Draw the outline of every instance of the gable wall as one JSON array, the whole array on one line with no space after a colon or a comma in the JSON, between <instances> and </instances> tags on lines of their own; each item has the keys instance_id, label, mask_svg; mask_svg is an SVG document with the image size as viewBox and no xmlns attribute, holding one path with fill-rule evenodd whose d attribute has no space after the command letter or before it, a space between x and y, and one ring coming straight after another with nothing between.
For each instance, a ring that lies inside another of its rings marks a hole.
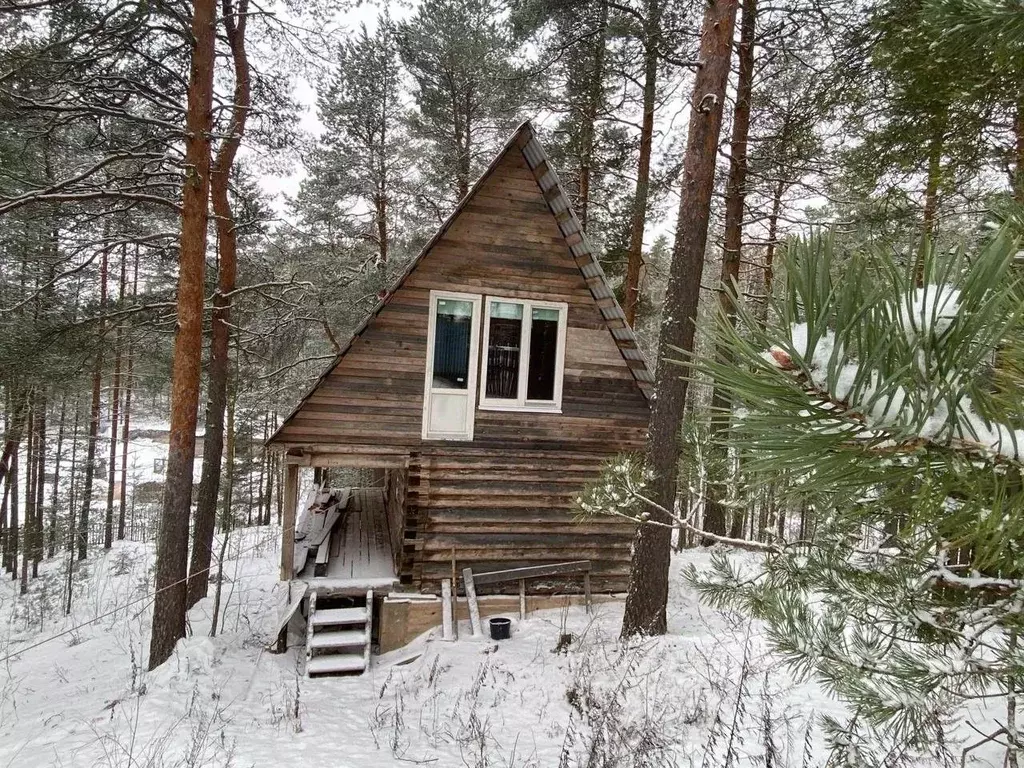
<instances>
[{"instance_id":1,"label":"gable wall","mask_svg":"<svg viewBox=\"0 0 1024 768\"><path fill-rule=\"evenodd\" d=\"M569 304L562 414L535 414L477 410L473 446L550 448L606 453L641 447L648 419L648 406L612 338L520 151L513 147L441 239L434 245L336 366L276 437L276 443L303 444L324 443L389 446L414 449L426 444L420 439L427 336L427 313L430 289L563 302Z\"/></svg>"},{"instance_id":2,"label":"gable wall","mask_svg":"<svg viewBox=\"0 0 1024 768\"><path fill-rule=\"evenodd\" d=\"M628 574L633 524L614 517L577 522L572 498L599 475L602 463L615 453L642 449L649 415L648 405L619 350L520 150L513 145L488 179L335 367L276 437L275 443L388 447L409 452L409 486L401 570L404 583L436 593L439 580L450 575L453 550L460 569L468 566L480 571L585 559L594 561L593 588L599 591L623 591ZM473 441L426 441L420 440L427 341L427 317L430 289L568 303L562 414L476 410ZM549 588L579 587L575 577ZM546 585L530 583L531 592L544 591Z\"/></svg>"}]
</instances>

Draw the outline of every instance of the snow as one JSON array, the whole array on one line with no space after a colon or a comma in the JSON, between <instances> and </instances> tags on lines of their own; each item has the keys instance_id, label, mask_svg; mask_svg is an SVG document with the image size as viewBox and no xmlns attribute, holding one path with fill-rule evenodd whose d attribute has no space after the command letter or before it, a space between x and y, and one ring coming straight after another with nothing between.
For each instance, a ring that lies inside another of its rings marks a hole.
<instances>
[{"instance_id":1,"label":"snow","mask_svg":"<svg viewBox=\"0 0 1024 768\"><path fill-rule=\"evenodd\" d=\"M859 361L848 355L829 329L815 338L806 323L793 323L788 330L788 338L762 353L762 358L774 366L787 371L805 373L816 391L829 397L816 405L823 410L836 411L842 403L851 411L862 415L867 430L861 437L878 438L878 432L888 430L911 434L922 439L939 442L957 441L997 456L1014 460L1024 460L1024 429L1014 429L1003 424L990 422L980 415L956 377L961 373L954 370L941 385L925 384L912 391L899 384L883 381L878 371L862 373ZM961 292L953 285L932 285L917 287L901 300L896 313L898 325L914 350L923 383L931 381L938 373L929 369L924 350L942 344L942 337L952 326L961 310ZM842 421L829 418L821 429L842 432ZM793 357L794 353L802 364L798 366Z\"/></svg>"},{"instance_id":2,"label":"snow","mask_svg":"<svg viewBox=\"0 0 1024 768\"><path fill-rule=\"evenodd\" d=\"M751 711L735 727L747 741L732 746L742 766L761 753L758 719L762 688L769 693L773 716L792 733L791 749L798 751L811 716L838 708L810 683L795 683L770 673L763 641L750 623L702 609L676 571L670 614L671 635L623 649L617 642L622 602L599 603L590 617L581 608L542 611L514 624L514 639L500 643L470 638L468 624L460 627L461 642L445 642L433 631L403 649L375 659L370 673L362 677L307 679L301 676L301 647L277 656L267 650L283 587L276 580L276 529L248 529L236 537L227 569L225 634L207 638L212 600L204 600L189 616L193 635L180 643L172 659L150 674L144 671L150 607L146 599L47 643L32 645L148 594L151 551L142 544L121 544L93 561L70 621L59 616L55 585L62 575L58 564L49 562L28 596L17 597L14 587L0 586L0 620L7 629L0 643L0 670L0 765L262 765L399 766L418 759L437 765L554 766L565 753L573 766L594 746L595 733L614 740L599 749L626 750L628 733L648 732L658 753L698 761L705 750L727 750L744 659L748 668L742 680ZM567 653L553 653L563 630L579 637Z\"/></svg>"},{"instance_id":3,"label":"snow","mask_svg":"<svg viewBox=\"0 0 1024 768\"><path fill-rule=\"evenodd\" d=\"M622 602L597 603L593 616L576 607L535 612L524 621L513 620L513 639L499 643L471 636L464 621L457 642L444 642L435 629L402 649L374 659L369 673L359 677L305 679L300 645L279 656L267 650L285 587L276 581L278 528L253 528L233 534L225 571L223 634L208 638L212 599L203 600L190 614L191 636L179 644L171 660L151 673L144 672L150 609L152 550L143 544L121 543L108 553L95 552L81 575L72 618L64 620L59 609L60 564L48 562L27 596L19 598L14 584L0 586L0 766L244 766L301 765L341 768L408 766L500 766L765 765L765 750L776 751L775 766L824 764L820 716L843 717L844 709L813 682L796 680L769 650L759 623L704 608L680 575L685 566L706 567L710 553L699 549L676 556L672 568L668 635L623 645L618 640ZM556 652L561 634L575 636L567 652ZM736 554L740 567L754 565L755 554Z\"/></svg>"},{"instance_id":4,"label":"snow","mask_svg":"<svg viewBox=\"0 0 1024 768\"><path fill-rule=\"evenodd\" d=\"M960 310L960 290L950 285L926 284L913 290L900 309L901 322L905 333L910 341L941 337L952 325Z\"/></svg>"}]
</instances>

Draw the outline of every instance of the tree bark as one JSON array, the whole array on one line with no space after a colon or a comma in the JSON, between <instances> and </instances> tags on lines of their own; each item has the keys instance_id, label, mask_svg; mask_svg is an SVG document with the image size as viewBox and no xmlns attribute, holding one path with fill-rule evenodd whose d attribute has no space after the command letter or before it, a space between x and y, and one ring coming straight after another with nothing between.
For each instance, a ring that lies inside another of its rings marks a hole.
<instances>
[{"instance_id":1,"label":"tree bark","mask_svg":"<svg viewBox=\"0 0 1024 768\"><path fill-rule=\"evenodd\" d=\"M929 140L928 157L928 165L922 226L924 238L929 241L934 241L939 190L941 181L941 164L944 145L944 129L945 123L944 119ZM914 265L914 276L916 284L920 286L924 284L925 274L924 249L919 249Z\"/></svg>"},{"instance_id":2,"label":"tree bark","mask_svg":"<svg viewBox=\"0 0 1024 768\"><path fill-rule=\"evenodd\" d=\"M72 447L70 463L69 488L68 517L66 547L73 560L76 543L76 518L77 500L76 491L78 486L77 479L79 464L77 460L78 452L79 432L81 411L81 401L76 397L74 421L72 436Z\"/></svg>"},{"instance_id":3,"label":"tree bark","mask_svg":"<svg viewBox=\"0 0 1024 768\"><path fill-rule=\"evenodd\" d=\"M26 472L25 495L25 504L23 520L23 535L20 586L20 594L27 594L28 586L29 562L34 544L35 504L35 472L36 468L35 453L36 428L35 421L35 392L30 397L25 452Z\"/></svg>"},{"instance_id":4,"label":"tree bark","mask_svg":"<svg viewBox=\"0 0 1024 768\"><path fill-rule=\"evenodd\" d=\"M762 328L766 325L768 311L774 288L774 258L777 247L778 229L778 224L781 213L783 196L788 186L784 180L780 178L775 187L773 193L771 210L769 215L767 231L767 242L764 255L763 278L764 299L761 305L758 318Z\"/></svg>"},{"instance_id":5,"label":"tree bark","mask_svg":"<svg viewBox=\"0 0 1024 768\"><path fill-rule=\"evenodd\" d=\"M27 406L27 396L23 393L17 393L11 396L12 406L10 410L11 419L2 455L0 455L0 481L4 481L10 470L12 457L22 439Z\"/></svg>"},{"instance_id":6,"label":"tree bark","mask_svg":"<svg viewBox=\"0 0 1024 768\"><path fill-rule=\"evenodd\" d=\"M204 284L210 180L210 135L213 126L212 107L217 8L215 0L194 0L191 26L193 45L187 101L183 191L177 299L177 327L172 364L170 433L165 492L157 550L154 610L148 668L153 669L169 658L178 640L185 636L189 520L202 357Z\"/></svg>"},{"instance_id":7,"label":"tree bark","mask_svg":"<svg viewBox=\"0 0 1024 768\"><path fill-rule=\"evenodd\" d=\"M36 426L35 453L36 470L34 475L36 484L35 493L35 519L33 525L33 549L32 578L38 577L39 565L44 555L44 504L46 453L46 421L47 398L45 392L40 392L40 401L37 407Z\"/></svg>"},{"instance_id":8,"label":"tree bark","mask_svg":"<svg viewBox=\"0 0 1024 768\"><path fill-rule=\"evenodd\" d=\"M643 97L643 112L640 137L638 168L633 204L624 293L624 311L626 322L634 328L640 299L640 285L643 262L643 244L648 206L651 159L652 155L660 38L659 33L660 27L659 0L649 0L646 4L644 66L645 75Z\"/></svg>"},{"instance_id":9,"label":"tree bark","mask_svg":"<svg viewBox=\"0 0 1024 768\"><path fill-rule=\"evenodd\" d=\"M658 349L655 392L646 451L649 467L655 475L648 490L653 500L669 511L675 504L679 455L679 435L687 391L686 370L674 360L692 351L702 271L704 261L725 92L729 75L737 0L709 0L704 16L699 57L702 62L695 79L683 173L683 185ZM665 633L671 539L671 529L660 525L639 525L634 539L631 570L621 636ZM665 513L654 510L651 517L655 522L670 523Z\"/></svg>"},{"instance_id":10,"label":"tree bark","mask_svg":"<svg viewBox=\"0 0 1024 768\"><path fill-rule=\"evenodd\" d=\"M101 318L99 333L99 340L95 355L93 373L89 431L84 472L81 513L77 522L77 556L80 561L87 557L88 533L92 495L100 418L103 357L103 343L105 324ZM108 249L104 248L101 259L100 276L100 299L101 315L105 311L107 294L106 288L108 264Z\"/></svg>"},{"instance_id":11,"label":"tree bark","mask_svg":"<svg viewBox=\"0 0 1024 768\"><path fill-rule=\"evenodd\" d=\"M235 224L229 201L230 172L243 134L250 101L249 69L244 40L248 0L239 0L236 22L231 0L223 0L223 22L234 62L235 83L232 116L228 136L221 145L211 172L211 193L219 248L218 287L213 299L207 403L202 471L197 500L190 565L186 607L190 608L207 595L220 480L224 437L224 419L229 362L231 294L235 287L237 267L237 242Z\"/></svg>"},{"instance_id":12,"label":"tree bark","mask_svg":"<svg viewBox=\"0 0 1024 768\"><path fill-rule=\"evenodd\" d=\"M221 531L227 532L231 526L234 492L236 439L235 424L235 410L237 394L237 378L234 386L231 387L227 404L225 445L226 449L225 464L225 476L226 482L223 495L223 505Z\"/></svg>"},{"instance_id":13,"label":"tree bark","mask_svg":"<svg viewBox=\"0 0 1024 768\"><path fill-rule=\"evenodd\" d=\"M117 539L121 540L125 539L127 490L128 453L130 435L131 406L133 389L134 345L133 339L129 337L127 344L126 354L127 360L123 386L125 391L122 427L122 436L121 471L122 481L120 490ZM136 245L133 264L132 296L137 298L139 257L138 247Z\"/></svg>"},{"instance_id":14,"label":"tree bark","mask_svg":"<svg viewBox=\"0 0 1024 768\"><path fill-rule=\"evenodd\" d=\"M742 0L742 19L738 52L738 70L737 89L730 144L730 171L726 189L724 241L718 298L720 314L729 325L735 325L738 296L739 267L741 259L747 168L747 145L749 132L754 65L754 48L756 25L756 0ZM731 416L731 403L717 382L712 391L709 447L716 459L710 463L702 527L706 532L726 537L726 484L729 473L727 452L719 444L722 432L728 427ZM730 538L742 538L744 516L738 509L733 516ZM716 345L715 355L721 363L728 363L731 359L724 347Z\"/></svg>"},{"instance_id":15,"label":"tree bark","mask_svg":"<svg viewBox=\"0 0 1024 768\"><path fill-rule=\"evenodd\" d=\"M47 541L47 556L51 558L55 557L57 538L57 503L59 496L60 465L62 460L65 429L65 423L67 412L67 391L62 393L60 414L54 460L54 471L51 489L51 496L49 508L49 519Z\"/></svg>"},{"instance_id":16,"label":"tree bark","mask_svg":"<svg viewBox=\"0 0 1024 768\"><path fill-rule=\"evenodd\" d=\"M1016 105L1014 123L1014 136L1015 140L1014 151L1015 164L1013 178L1014 199L1019 205L1024 205L1024 92L1019 97Z\"/></svg>"},{"instance_id":17,"label":"tree bark","mask_svg":"<svg viewBox=\"0 0 1024 768\"><path fill-rule=\"evenodd\" d=\"M118 425L120 416L122 354L123 332L119 324L116 332L114 369L111 390L111 424L109 445L108 478L104 526L104 548L109 550L112 546L114 534L114 503L117 462ZM118 297L118 307L123 304L126 285L126 256L122 251Z\"/></svg>"},{"instance_id":18,"label":"tree bark","mask_svg":"<svg viewBox=\"0 0 1024 768\"><path fill-rule=\"evenodd\" d=\"M12 575L12 580L17 580L18 576L19 524L19 451L20 445L16 443L10 458L8 482L10 489L10 497L11 513L10 524L8 528L8 555L9 569Z\"/></svg>"},{"instance_id":19,"label":"tree bark","mask_svg":"<svg viewBox=\"0 0 1024 768\"><path fill-rule=\"evenodd\" d=\"M596 143L596 124L604 93L604 62L606 43L608 12L608 4L603 0L598 0L600 4L598 30L594 37L594 46L593 65L581 131L580 166L576 209L582 228L587 231L594 154Z\"/></svg>"}]
</instances>

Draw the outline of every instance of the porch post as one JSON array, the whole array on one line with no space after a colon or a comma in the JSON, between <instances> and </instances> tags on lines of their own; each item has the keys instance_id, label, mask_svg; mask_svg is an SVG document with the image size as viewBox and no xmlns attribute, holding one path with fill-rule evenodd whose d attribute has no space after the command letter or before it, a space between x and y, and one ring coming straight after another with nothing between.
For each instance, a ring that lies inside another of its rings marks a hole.
<instances>
[{"instance_id":1,"label":"porch post","mask_svg":"<svg viewBox=\"0 0 1024 768\"><path fill-rule=\"evenodd\" d=\"M294 576L294 539L298 500L298 475L299 467L295 464L286 463L283 504L284 508L281 557L281 580L290 581Z\"/></svg>"}]
</instances>

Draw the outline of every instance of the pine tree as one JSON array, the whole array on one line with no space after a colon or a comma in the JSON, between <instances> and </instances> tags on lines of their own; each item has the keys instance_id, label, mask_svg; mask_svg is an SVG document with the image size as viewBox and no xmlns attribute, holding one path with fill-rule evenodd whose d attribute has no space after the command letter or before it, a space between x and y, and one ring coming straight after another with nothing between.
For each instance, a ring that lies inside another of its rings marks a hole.
<instances>
[{"instance_id":1,"label":"pine tree","mask_svg":"<svg viewBox=\"0 0 1024 768\"><path fill-rule=\"evenodd\" d=\"M237 8L232 0L222 0L223 15L221 20L231 53L234 81L231 115L225 139L221 142L211 169L210 192L216 227L218 249L217 284L211 320L207 410L205 418L204 449L200 483L198 490L190 560L186 607L190 608L207 595L217 504L219 497L224 424L229 370L229 344L232 297L236 282L238 255L238 236L235 217L229 198L229 184L237 153L244 133L251 102L250 67L246 47L246 32L248 17L248 0L238 0Z\"/></svg>"},{"instance_id":2,"label":"pine tree","mask_svg":"<svg viewBox=\"0 0 1024 768\"><path fill-rule=\"evenodd\" d=\"M188 535L191 503L195 439L201 370L203 299L211 161L210 138L211 133L216 29L216 3L212 0L196 0L192 18L193 50L186 123L185 176L182 207L177 308L177 323L172 380L170 443L166 474L167 478L158 544L155 585L156 589L149 660L150 670L161 664L172 654L176 642L185 635L187 589Z\"/></svg>"},{"instance_id":3,"label":"pine tree","mask_svg":"<svg viewBox=\"0 0 1024 768\"><path fill-rule=\"evenodd\" d=\"M795 672L812 675L851 705L849 722L825 721L836 756L848 759L858 750L863 764L890 764L874 750L885 744L926 749L973 698L1003 694L1008 700L1009 744L1021 743L1012 723L1024 662L1017 638L1024 624L1019 608L1024 591L1024 385L1024 283L1014 261L1019 245L1004 227L979 252L939 254L924 245L925 284L881 248L843 254L830 235L788 245L783 256L788 288L764 327L749 303L737 304L738 327L721 321L716 335L733 359L700 364L743 410L724 440L751 468L792 480L776 487L789 511L808 510L816 517L816 535L791 543L745 544L764 553L764 560L741 564L719 551L709 573L689 572L704 598L717 606L739 609L766 622L769 640ZM614 494L596 487L585 501L587 508L643 517L652 509L641 488L648 471L634 462L618 462ZM676 516L673 524L692 530L694 521Z\"/></svg>"},{"instance_id":4,"label":"pine tree","mask_svg":"<svg viewBox=\"0 0 1024 768\"><path fill-rule=\"evenodd\" d=\"M891 222L896 208L902 219L895 228L906 235L910 220L919 224L921 233L933 238L939 228L944 198L965 194L984 167L986 153L990 151L986 137L996 117L996 100L992 98L991 59L983 48L965 57L943 42L933 25L928 24L923 0L888 0L872 5L863 24L853 32L847 44L855 62L849 75L862 81L851 125L858 144L845 153L846 176L855 199L878 198L888 209L881 214Z\"/></svg>"},{"instance_id":5,"label":"pine tree","mask_svg":"<svg viewBox=\"0 0 1024 768\"><path fill-rule=\"evenodd\" d=\"M402 60L415 82L413 97L416 105L411 124L416 135L428 142L430 149L426 154L425 172L434 189L446 197L462 200L483 164L492 157L498 142L508 134L519 118L519 110L526 99L524 79L514 63L515 44L501 8L494 0L425 0L418 8L416 16L398 26L398 37Z\"/></svg>"},{"instance_id":6,"label":"pine tree","mask_svg":"<svg viewBox=\"0 0 1024 768\"><path fill-rule=\"evenodd\" d=\"M656 392L652 409L646 454L652 471L650 493L658 505L652 525L639 526L634 539L630 576L622 629L623 638L643 634L664 634L667 626L666 612L671 541L667 525L676 500L681 427L688 382L678 364L679 351L692 353L702 270L707 240L717 152L732 53L734 23L738 5L737 0L717 0L707 6L703 23L700 57L703 63L695 80L682 182L683 187L657 354Z\"/></svg>"}]
</instances>

